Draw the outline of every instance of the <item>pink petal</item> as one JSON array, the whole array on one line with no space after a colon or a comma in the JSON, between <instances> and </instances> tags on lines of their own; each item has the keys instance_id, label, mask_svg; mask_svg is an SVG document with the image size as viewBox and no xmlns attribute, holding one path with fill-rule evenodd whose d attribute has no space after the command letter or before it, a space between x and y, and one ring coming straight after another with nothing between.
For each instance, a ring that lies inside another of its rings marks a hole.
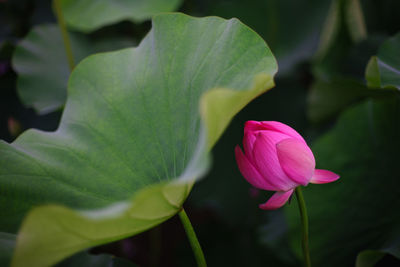
<instances>
[{"instance_id":1,"label":"pink petal","mask_svg":"<svg viewBox=\"0 0 400 267\"><path fill-rule=\"evenodd\" d=\"M245 122L244 131L245 135L248 132L253 132L261 130L264 130L264 127L263 127L261 122L255 121L247 121Z\"/></svg>"},{"instance_id":2,"label":"pink petal","mask_svg":"<svg viewBox=\"0 0 400 267\"><path fill-rule=\"evenodd\" d=\"M243 143L244 152L247 157L250 161L253 161L253 146L256 139L256 137L254 133L252 132L247 132L244 134Z\"/></svg>"},{"instance_id":3,"label":"pink petal","mask_svg":"<svg viewBox=\"0 0 400 267\"><path fill-rule=\"evenodd\" d=\"M315 167L315 160L312 152L310 148L303 142L297 139L292 138L288 138L283 140L276 145L277 149L277 153L280 164L282 168L288 177L300 185L307 185L314 173Z\"/></svg>"},{"instance_id":4,"label":"pink petal","mask_svg":"<svg viewBox=\"0 0 400 267\"><path fill-rule=\"evenodd\" d=\"M337 180L341 177L340 176L330 171L326 170L319 169L315 169L314 175L312 177L310 181L310 183L316 184L320 184L329 183Z\"/></svg>"},{"instance_id":5,"label":"pink petal","mask_svg":"<svg viewBox=\"0 0 400 267\"><path fill-rule=\"evenodd\" d=\"M262 127L266 130L270 130L280 132L294 138L303 141L305 144L305 141L301 135L299 133L289 126L280 122L274 121L263 121L262 123L261 121Z\"/></svg>"},{"instance_id":6,"label":"pink petal","mask_svg":"<svg viewBox=\"0 0 400 267\"><path fill-rule=\"evenodd\" d=\"M244 178L252 185L257 188L267 190L275 191L276 187L269 183L257 170L247 158L243 153L240 147L236 145L235 150L235 154L237 163L240 171Z\"/></svg>"},{"instance_id":7,"label":"pink petal","mask_svg":"<svg viewBox=\"0 0 400 267\"><path fill-rule=\"evenodd\" d=\"M277 143L284 139L288 139L286 135L277 132L271 131L262 131L256 136L256 140L254 144L253 151L254 166L265 179L271 184L275 186L277 191L286 191L292 189L298 185L286 175L282 169L280 163L278 159L276 148L276 143Z\"/></svg>"},{"instance_id":8,"label":"pink petal","mask_svg":"<svg viewBox=\"0 0 400 267\"><path fill-rule=\"evenodd\" d=\"M259 208L266 210L274 210L279 208L283 206L288 200L292 194L294 190L295 189L292 189L288 191L279 191L274 194L266 203L262 204L259 205Z\"/></svg>"}]
</instances>

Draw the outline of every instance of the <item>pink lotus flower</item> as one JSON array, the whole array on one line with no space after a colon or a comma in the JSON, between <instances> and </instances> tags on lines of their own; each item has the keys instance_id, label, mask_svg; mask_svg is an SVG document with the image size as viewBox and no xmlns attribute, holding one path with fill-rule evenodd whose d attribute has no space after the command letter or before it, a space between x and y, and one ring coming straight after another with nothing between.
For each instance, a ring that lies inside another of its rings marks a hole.
<instances>
[{"instance_id":1,"label":"pink lotus flower","mask_svg":"<svg viewBox=\"0 0 400 267\"><path fill-rule=\"evenodd\" d=\"M240 147L236 145L235 152L236 159L240 171L246 180L255 187L260 189L272 191L277 191L267 202L258 206L262 209L271 210L282 207L290 197L296 187L301 185L305 186L309 183L320 184L332 182L340 178L340 176L328 170L315 169L315 161L313 153L305 141L300 134L290 127L282 123L274 121L265 121L261 122L253 121L247 121L245 124L243 141L244 153Z\"/></svg>"}]
</instances>

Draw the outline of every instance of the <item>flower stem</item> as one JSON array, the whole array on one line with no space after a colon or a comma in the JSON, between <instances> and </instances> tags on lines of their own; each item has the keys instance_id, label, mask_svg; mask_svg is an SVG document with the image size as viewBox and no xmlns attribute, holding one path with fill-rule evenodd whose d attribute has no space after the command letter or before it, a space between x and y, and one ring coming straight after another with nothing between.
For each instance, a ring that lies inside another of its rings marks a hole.
<instances>
[{"instance_id":1,"label":"flower stem","mask_svg":"<svg viewBox=\"0 0 400 267\"><path fill-rule=\"evenodd\" d=\"M195 233L191 223L184 209L182 208L183 209L179 212L179 216L183 225L188 238L192 248L192 250L196 259L197 265L199 267L205 267L207 266L202 249Z\"/></svg>"},{"instance_id":2,"label":"flower stem","mask_svg":"<svg viewBox=\"0 0 400 267\"><path fill-rule=\"evenodd\" d=\"M300 214L302 225L302 247L303 251L304 261L306 267L310 267L311 265L310 255L309 251L308 236L309 229L308 228L308 219L306 207L303 195L300 186L295 189L296 197L298 201Z\"/></svg>"},{"instance_id":3,"label":"flower stem","mask_svg":"<svg viewBox=\"0 0 400 267\"><path fill-rule=\"evenodd\" d=\"M75 64L71 46L71 44L69 36L64 19L62 12L61 5L61 1L59 0L54 0L53 3L53 8L56 15L58 24L61 32L64 44L66 54L69 67L70 71L72 71L75 66Z\"/></svg>"}]
</instances>

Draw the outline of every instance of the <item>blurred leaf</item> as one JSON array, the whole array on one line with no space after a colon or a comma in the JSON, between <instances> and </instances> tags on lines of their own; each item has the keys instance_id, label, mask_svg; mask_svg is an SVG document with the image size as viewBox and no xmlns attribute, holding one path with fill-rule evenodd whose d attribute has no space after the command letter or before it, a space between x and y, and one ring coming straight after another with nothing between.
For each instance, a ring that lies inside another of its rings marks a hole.
<instances>
[{"instance_id":1,"label":"blurred leaf","mask_svg":"<svg viewBox=\"0 0 400 267\"><path fill-rule=\"evenodd\" d=\"M387 254L389 254L400 259L400 238L399 238L393 242L389 242L383 246L382 245L382 249L378 250L366 250L359 253L357 257L356 263L356 267L372 267L376 265L374 264L378 262Z\"/></svg>"},{"instance_id":2,"label":"blurred leaf","mask_svg":"<svg viewBox=\"0 0 400 267\"><path fill-rule=\"evenodd\" d=\"M318 40L318 36L321 30L321 26L328 11L330 0L299 0L295 1L289 0L252 0L248 1L236 0L227 1L225 0L214 0L202 5L202 14L207 15L215 15L227 18L236 17L252 28L265 39L277 58L279 65L279 75L283 75L291 71L295 64L308 59L314 54Z\"/></svg>"},{"instance_id":3,"label":"blurred leaf","mask_svg":"<svg viewBox=\"0 0 400 267\"><path fill-rule=\"evenodd\" d=\"M349 51L354 44L348 28L348 24L346 22L346 3L349 1L337 0L332 0L330 11L325 21L323 30L320 38L320 42L317 53L316 53L313 61L312 70L314 76L319 79L327 81L341 76L343 72L343 66L348 58Z\"/></svg>"},{"instance_id":4,"label":"blurred leaf","mask_svg":"<svg viewBox=\"0 0 400 267\"><path fill-rule=\"evenodd\" d=\"M321 62L317 63L318 70L316 79L311 85L307 101L307 116L312 123L320 123L336 117L341 111L365 98L370 96L375 97L381 97L389 93L385 90L380 90L369 88L364 84L365 66L371 54L375 53L377 47L381 40L380 38L371 37L350 48L346 54L346 58L339 60L339 64L334 67L329 64L338 59L325 59ZM337 54L331 54L332 57Z\"/></svg>"},{"instance_id":5,"label":"blurred leaf","mask_svg":"<svg viewBox=\"0 0 400 267\"><path fill-rule=\"evenodd\" d=\"M111 1L107 0L62 0L62 8L64 13L64 17L69 27L84 32L89 32L110 24L116 23L123 20L129 20L135 22L140 22L151 19L152 16L158 13L174 11L178 8L182 1L183 0L115 0Z\"/></svg>"},{"instance_id":6,"label":"blurred leaf","mask_svg":"<svg viewBox=\"0 0 400 267\"><path fill-rule=\"evenodd\" d=\"M347 26L349 30L349 33L354 43L357 43L367 38L367 31L364 19L363 11L359 0L346 0L345 3L345 11Z\"/></svg>"},{"instance_id":7,"label":"blurred leaf","mask_svg":"<svg viewBox=\"0 0 400 267\"><path fill-rule=\"evenodd\" d=\"M332 82L326 82L318 80L312 84L308 98L308 106L307 113L308 117L312 122L317 123L333 117L333 116L338 114L341 110L365 96L368 89L363 85L355 81L351 80L338 79Z\"/></svg>"},{"instance_id":8,"label":"blurred leaf","mask_svg":"<svg viewBox=\"0 0 400 267\"><path fill-rule=\"evenodd\" d=\"M21 100L26 106L34 107L37 112L42 114L53 111L64 105L66 97L66 86L69 75L69 70L66 58L63 44L59 30L56 25L41 25L32 29L26 37L16 48L13 58L13 66L18 75L17 89ZM79 61L84 57L89 54L89 46L87 42L84 38L75 35L71 35L71 40L76 60Z\"/></svg>"},{"instance_id":9,"label":"blurred leaf","mask_svg":"<svg viewBox=\"0 0 400 267\"><path fill-rule=\"evenodd\" d=\"M85 248L106 243L139 233L164 221L179 211L194 180L200 178L207 169L207 150L218 139L233 116L249 101L273 86L273 77L277 70L276 61L264 41L253 31L235 19L229 20L213 17L198 19L177 13L156 16L153 21L153 28L137 48L90 56L76 67L69 80L68 99L59 128L53 133L30 130L24 133L12 144L0 142L0 164L5 167L0 169L1 195L1 229L13 230L27 210L34 206L46 203L57 203L69 206L46 205L35 208L26 217L19 232L13 266L40 265L50 265Z\"/></svg>"},{"instance_id":10,"label":"blurred leaf","mask_svg":"<svg viewBox=\"0 0 400 267\"><path fill-rule=\"evenodd\" d=\"M367 65L365 75L366 76L367 84L368 87L379 88L381 84L380 80L380 76L378 63L378 59L376 56L372 56Z\"/></svg>"},{"instance_id":11,"label":"blurred leaf","mask_svg":"<svg viewBox=\"0 0 400 267\"><path fill-rule=\"evenodd\" d=\"M373 56L368 63L365 74L368 86L370 87L385 88L396 88L400 90L400 32L393 37L384 42L379 49L377 56Z\"/></svg>"},{"instance_id":12,"label":"blurred leaf","mask_svg":"<svg viewBox=\"0 0 400 267\"><path fill-rule=\"evenodd\" d=\"M357 78L364 79L366 62L359 62L359 58L354 61L353 55L357 55L358 50L367 43L375 45L376 41L380 41L389 33L394 30L396 32L400 30L398 21L399 17L394 10L398 10L399 5L399 1L386 0L379 2L372 0L333 0L331 10L326 20L323 32L322 32L319 49L315 56L312 68L313 75L318 78L326 81L340 77L348 77L352 76L355 69L359 69L355 72L358 74L360 68L362 68L362 76L357 75ZM375 47L368 56L367 60L376 52ZM367 28L370 33L367 37ZM363 60L364 55L361 55Z\"/></svg>"},{"instance_id":13,"label":"blurred leaf","mask_svg":"<svg viewBox=\"0 0 400 267\"><path fill-rule=\"evenodd\" d=\"M358 254L356 261L356 267L374 267L376 263L380 261L385 255L385 253L380 251L374 250L366 250Z\"/></svg>"},{"instance_id":14,"label":"blurred leaf","mask_svg":"<svg viewBox=\"0 0 400 267\"><path fill-rule=\"evenodd\" d=\"M9 266L11 262L12 255L15 244L16 235L8 233L0 232L0 266Z\"/></svg>"},{"instance_id":15,"label":"blurred leaf","mask_svg":"<svg viewBox=\"0 0 400 267\"><path fill-rule=\"evenodd\" d=\"M101 255L92 255L87 252L81 252L65 260L57 265L57 267L132 267L137 266L134 264L126 260L108 255L103 254ZM16 241L16 235L7 233L0 232L0 266L10 266L12 256Z\"/></svg>"},{"instance_id":16,"label":"blurred leaf","mask_svg":"<svg viewBox=\"0 0 400 267\"><path fill-rule=\"evenodd\" d=\"M34 27L24 39L16 48L13 58L13 67L18 74L17 89L21 100L27 107L32 107L40 114L48 113L58 109L65 104L67 83L70 72L65 54L65 50L60 31L57 25L48 24ZM127 42L126 39L112 39L105 45L99 44L90 40L81 34L71 33L70 35L73 52L76 62L78 62L87 56L94 53L114 50L133 45L133 42Z\"/></svg>"},{"instance_id":17,"label":"blurred leaf","mask_svg":"<svg viewBox=\"0 0 400 267\"><path fill-rule=\"evenodd\" d=\"M331 82L326 82L318 80L312 84L308 98L307 115L311 122L319 123L332 118L351 105L354 104L368 96L381 97L392 94L391 92L381 91L382 90L369 89L361 83L351 79L338 79L340 78L332 80Z\"/></svg>"},{"instance_id":18,"label":"blurred leaf","mask_svg":"<svg viewBox=\"0 0 400 267\"><path fill-rule=\"evenodd\" d=\"M363 16L363 12L359 0L332 0L330 9L321 34L318 50L315 55L312 70L314 75L319 79L327 81L342 76L349 76L353 73L348 73L348 65L359 63L351 61L351 55L360 43L366 40L371 43L371 40L367 40L367 32ZM372 41L376 38L372 37ZM364 65L361 67L364 69Z\"/></svg>"},{"instance_id":19,"label":"blurred leaf","mask_svg":"<svg viewBox=\"0 0 400 267\"><path fill-rule=\"evenodd\" d=\"M400 182L398 178L398 153L400 146L400 97L396 92L391 92L391 96L378 100L368 100L348 110L341 116L333 129L314 143L313 148L318 168L329 169L342 176L336 183L322 185L311 185L305 188L305 198L309 214L310 230L310 246L312 262L316 266L351 266L355 262L357 254L362 250L382 248L387 242L395 237L399 237L400 214L394 210L400 205ZM296 202L287 207L288 221L290 225L293 247L300 250L300 222Z\"/></svg>"},{"instance_id":20,"label":"blurred leaf","mask_svg":"<svg viewBox=\"0 0 400 267\"><path fill-rule=\"evenodd\" d=\"M341 8L339 0L332 0L330 7L323 26L321 33L319 42L318 49L315 55L316 58L320 58L324 57L334 43L338 35L341 23Z\"/></svg>"}]
</instances>

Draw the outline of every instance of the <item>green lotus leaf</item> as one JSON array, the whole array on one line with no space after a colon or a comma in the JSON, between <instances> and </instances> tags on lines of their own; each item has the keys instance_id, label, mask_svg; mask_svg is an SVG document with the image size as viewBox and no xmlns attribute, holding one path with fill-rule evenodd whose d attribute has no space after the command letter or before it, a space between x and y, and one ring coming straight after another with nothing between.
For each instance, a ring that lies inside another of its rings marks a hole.
<instances>
[{"instance_id":1,"label":"green lotus leaf","mask_svg":"<svg viewBox=\"0 0 400 267\"><path fill-rule=\"evenodd\" d=\"M31 130L24 133L12 144L0 143L0 182L1 186L0 207L2 220L0 226L2 231L15 231L27 211L33 207L23 222L18 234L16 250L13 260L13 266L49 266L81 250L137 234L166 220L178 212L190 191L193 182L204 174L208 165L208 151L218 139L234 115L252 99L274 85L273 77L277 70L277 64L266 43L253 31L236 19L226 20L217 17L195 18L181 14L165 14L154 17L152 29L138 47L90 56L79 64L72 73L68 85L68 98L59 127L54 133Z\"/></svg>"},{"instance_id":2,"label":"green lotus leaf","mask_svg":"<svg viewBox=\"0 0 400 267\"><path fill-rule=\"evenodd\" d=\"M320 122L333 117L350 105L358 101L371 93L366 87L366 86L352 79L336 79L330 82L327 82L320 80L315 81L312 85L308 97L307 114L309 119L313 122Z\"/></svg>"},{"instance_id":3,"label":"green lotus leaf","mask_svg":"<svg viewBox=\"0 0 400 267\"><path fill-rule=\"evenodd\" d=\"M176 10L183 0L115 0L111 1L105 0L61 0L63 14L66 22L69 27L84 32L88 32L93 31L101 27L124 20L129 20L135 22L141 22L149 19L154 15L161 12L168 12Z\"/></svg>"},{"instance_id":4,"label":"green lotus leaf","mask_svg":"<svg viewBox=\"0 0 400 267\"><path fill-rule=\"evenodd\" d=\"M379 49L377 56L373 56L368 63L365 74L368 86L370 87L385 88L396 88L400 91L400 52L399 54L400 46L400 33L397 34L383 43Z\"/></svg>"},{"instance_id":5,"label":"green lotus leaf","mask_svg":"<svg viewBox=\"0 0 400 267\"><path fill-rule=\"evenodd\" d=\"M284 75L294 70L294 66L300 62L310 59L314 53L321 27L328 11L331 0L323 0L311 2L306 0L296 0L298 1L286 0L273 1L257 0L246 1L240 0L215 0L209 1L205 4L200 1L192 5L198 7L195 13L217 15L225 18L236 17L248 25L255 30L267 41L279 63L279 75Z\"/></svg>"},{"instance_id":6,"label":"green lotus leaf","mask_svg":"<svg viewBox=\"0 0 400 267\"><path fill-rule=\"evenodd\" d=\"M29 107L33 107L39 114L44 114L59 109L65 104L67 92L67 83L70 72L61 33L58 26L53 24L46 24L34 27L28 34L16 47L12 61L14 70L18 73L17 87L17 91L23 104ZM105 44L101 39L95 42L82 34L74 33L70 33L71 44L76 63L80 61L85 57L94 53L120 49L126 47L132 46L133 42L127 39L113 38Z\"/></svg>"},{"instance_id":7,"label":"green lotus leaf","mask_svg":"<svg viewBox=\"0 0 400 267\"><path fill-rule=\"evenodd\" d=\"M342 177L336 182L322 186L318 185L310 185L303 189L308 212L310 225L310 253L314 266L340 266L347 262L355 263L358 253L365 250L385 249L395 239L400 239L400 214L392 209L400 204L400 182L396 171L398 167L398 152L400 148L400 142L398 138L400 121L399 94L393 91L391 96L381 97L377 99L369 99L349 109L340 116L335 127L315 142L312 147L317 163L317 168L328 169L337 173ZM294 248L300 248L301 240L301 229L298 211L296 202L292 202L286 209L292 242Z\"/></svg>"},{"instance_id":8,"label":"green lotus leaf","mask_svg":"<svg viewBox=\"0 0 400 267\"><path fill-rule=\"evenodd\" d=\"M381 248L369 249L360 252L357 256L356 263L356 267L369 267L376 266L375 264L387 255L390 255L399 259L400 259L400 232L394 234L392 234L392 238L389 238L389 241L385 242L386 243L379 247Z\"/></svg>"},{"instance_id":9,"label":"green lotus leaf","mask_svg":"<svg viewBox=\"0 0 400 267\"><path fill-rule=\"evenodd\" d=\"M56 266L59 267L75 267L79 266L92 267L133 267L137 265L124 259L105 254L96 255L92 255L87 252L81 252L63 261ZM0 232L0 266L10 266L12 256L16 241L16 235L8 233Z\"/></svg>"},{"instance_id":10,"label":"green lotus leaf","mask_svg":"<svg viewBox=\"0 0 400 267\"><path fill-rule=\"evenodd\" d=\"M381 251L373 250L365 250L358 254L355 267L371 267L376 266L376 265L385 255L385 253Z\"/></svg>"},{"instance_id":11,"label":"green lotus leaf","mask_svg":"<svg viewBox=\"0 0 400 267\"><path fill-rule=\"evenodd\" d=\"M327 82L320 80L316 80L312 85L308 97L307 114L309 119L313 122L318 123L333 118L348 107L355 104L368 97L380 98L393 95L392 91L376 89L369 89L363 84L355 79L343 78L336 78L329 82Z\"/></svg>"}]
</instances>

